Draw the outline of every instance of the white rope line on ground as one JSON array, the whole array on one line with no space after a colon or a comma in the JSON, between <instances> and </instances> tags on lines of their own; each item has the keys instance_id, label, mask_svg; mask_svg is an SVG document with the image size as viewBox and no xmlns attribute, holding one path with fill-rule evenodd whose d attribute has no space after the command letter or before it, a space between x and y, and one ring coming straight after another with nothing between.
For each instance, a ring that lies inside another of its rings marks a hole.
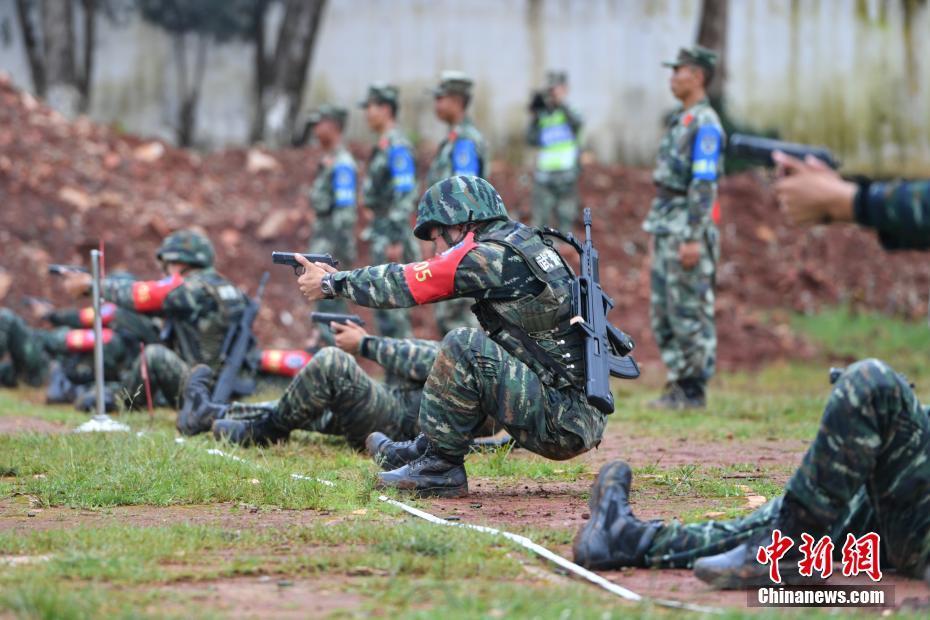
<instances>
[{"instance_id":1,"label":"white rope line on ground","mask_svg":"<svg viewBox=\"0 0 930 620\"><path fill-rule=\"evenodd\" d=\"M513 542L537 555L550 561L577 576L615 595L632 602L647 602L666 607L704 613L720 614L724 611L718 608L702 606L669 599L655 599L643 596L608 580L601 576L567 559L536 543L527 537L491 527L459 522L452 522L383 495L378 496L379 501L392 505L414 516L434 524L462 528L503 537ZM215 448L205 450L208 454L220 456L245 464L261 467L237 456ZM291 472L290 477L294 479L315 482L331 487L336 487L334 482ZM184 438L177 437L176 443L185 443Z\"/></svg>"}]
</instances>

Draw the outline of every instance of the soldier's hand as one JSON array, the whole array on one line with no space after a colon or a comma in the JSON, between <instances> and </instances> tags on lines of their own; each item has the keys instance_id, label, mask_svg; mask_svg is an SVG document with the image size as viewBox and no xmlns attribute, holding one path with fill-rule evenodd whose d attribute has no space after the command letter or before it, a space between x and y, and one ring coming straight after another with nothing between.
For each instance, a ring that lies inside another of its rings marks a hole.
<instances>
[{"instance_id":1,"label":"soldier's hand","mask_svg":"<svg viewBox=\"0 0 930 620\"><path fill-rule=\"evenodd\" d=\"M679 245L679 259L683 268L687 270L693 269L699 262L701 255L701 241L691 241L689 242L684 242Z\"/></svg>"},{"instance_id":2,"label":"soldier's hand","mask_svg":"<svg viewBox=\"0 0 930 620\"><path fill-rule=\"evenodd\" d=\"M344 324L335 322L330 322L330 327L334 334L334 342L337 347L351 354L357 354L360 348L361 342L368 334L364 328L350 321Z\"/></svg>"},{"instance_id":3,"label":"soldier's hand","mask_svg":"<svg viewBox=\"0 0 930 620\"><path fill-rule=\"evenodd\" d=\"M777 165L778 180L774 183L774 190L779 201L792 223L810 225L838 221L853 221L853 202L857 189L857 184L843 180L838 173L819 160L810 156L803 161L776 150L772 156Z\"/></svg>"},{"instance_id":4,"label":"soldier's hand","mask_svg":"<svg viewBox=\"0 0 930 620\"><path fill-rule=\"evenodd\" d=\"M298 285L301 292L309 301L317 301L324 298L320 285L323 276L329 273L333 273L337 271L334 267L323 263L312 263L299 254L295 254L295 259L304 267L305 271L298 279Z\"/></svg>"},{"instance_id":5,"label":"soldier's hand","mask_svg":"<svg viewBox=\"0 0 930 620\"><path fill-rule=\"evenodd\" d=\"M393 263L399 263L403 261L403 244L399 243L391 243L385 249L385 257L388 262Z\"/></svg>"},{"instance_id":6,"label":"soldier's hand","mask_svg":"<svg viewBox=\"0 0 930 620\"><path fill-rule=\"evenodd\" d=\"M92 278L90 274L81 272L74 272L70 271L62 274L62 285L65 291L72 297L79 297L89 293L92 286Z\"/></svg>"}]
</instances>

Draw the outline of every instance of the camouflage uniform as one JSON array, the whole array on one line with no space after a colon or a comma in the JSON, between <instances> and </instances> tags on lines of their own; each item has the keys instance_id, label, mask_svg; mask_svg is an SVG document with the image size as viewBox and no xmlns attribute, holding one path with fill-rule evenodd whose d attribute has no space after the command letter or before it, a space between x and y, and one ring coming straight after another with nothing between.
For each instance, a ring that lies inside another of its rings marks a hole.
<instances>
[{"instance_id":1,"label":"camouflage uniform","mask_svg":"<svg viewBox=\"0 0 930 620\"><path fill-rule=\"evenodd\" d=\"M313 253L329 253L342 265L351 266L356 258L355 226L357 219L357 166L352 154L340 143L333 151L325 154L319 164L310 195L310 204L316 215L316 221L308 252ZM311 124L324 119L334 120L343 126L347 112L343 109L331 106L323 106L310 119ZM324 301L319 303L318 310L322 312L347 313L347 306L341 302Z\"/></svg>"},{"instance_id":2,"label":"camouflage uniform","mask_svg":"<svg viewBox=\"0 0 930 620\"><path fill-rule=\"evenodd\" d=\"M466 116L459 125L451 126L446 136L442 141L426 175L426 186L430 187L442 180L457 175L484 177L488 174L488 167L490 163L488 147L485 140L470 118ZM440 333L445 334L457 327L479 327L470 310L468 300L452 300L435 306L434 310ZM444 71L441 76L440 84L433 92L436 97L454 94L462 96L469 100L473 83L470 77L458 71Z\"/></svg>"},{"instance_id":3,"label":"camouflage uniform","mask_svg":"<svg viewBox=\"0 0 930 620\"><path fill-rule=\"evenodd\" d=\"M527 144L538 148L534 178L532 200L533 209L532 222L535 227L554 226L561 231L570 232L577 217L578 203L577 187L580 170L580 149L582 118L578 111L565 104L551 107L547 104L542 107L531 109L532 115L527 132ZM566 82L566 75L561 72L549 72L547 79L549 89Z\"/></svg>"},{"instance_id":4,"label":"camouflage uniform","mask_svg":"<svg viewBox=\"0 0 930 620\"><path fill-rule=\"evenodd\" d=\"M376 362L386 370L386 383L379 383L366 374L351 355L335 347L327 347L317 352L290 384L280 400L268 403L232 403L224 416L233 419L249 419L264 415L270 415L269 423L276 429L285 433L299 429L344 436L353 447L361 449L368 434L380 431L405 440L417 435L417 420L423 387L438 350L438 343L432 341L365 336L358 355Z\"/></svg>"},{"instance_id":5,"label":"camouflage uniform","mask_svg":"<svg viewBox=\"0 0 930 620\"><path fill-rule=\"evenodd\" d=\"M838 379L826 404L819 431L785 490L793 504L800 507L819 531L807 533L830 535L834 542L844 541L848 532L858 537L869 532L880 533L883 545L883 562L889 562L902 571L919 576L930 559L930 408L920 404L907 380L880 360L865 360L849 366ZM747 517L722 522L710 521L683 525L676 522L660 525L645 551L644 565L659 567L688 567L700 558L720 554L770 535L773 528L778 526L785 496L775 498ZM853 203L856 222L877 230L883 245L889 249L930 249L930 181L861 184ZM613 541L617 551L629 553L619 541Z\"/></svg>"},{"instance_id":6,"label":"camouflage uniform","mask_svg":"<svg viewBox=\"0 0 930 620\"><path fill-rule=\"evenodd\" d=\"M474 308L488 332L461 327L446 334L426 384L419 414L420 429L443 457L458 460L467 452L471 438L487 417L501 423L522 447L552 459L569 459L599 444L606 417L587 403L583 390L584 363L581 335L567 323L571 316L572 271L557 252L533 229L508 219L500 196L485 180L458 175L431 187L420 202L415 235L427 239L431 222L465 222L474 217L476 227L460 243L426 262L406 265L389 264L330 275L335 293L362 305L379 308L405 307L456 298L469 298L476 301ZM527 333L538 349L534 352L514 332Z\"/></svg>"},{"instance_id":7,"label":"camouflage uniform","mask_svg":"<svg viewBox=\"0 0 930 620\"><path fill-rule=\"evenodd\" d=\"M668 373L668 382L693 382L703 396L703 387L714 374L717 342L714 320L715 275L719 254L719 234L712 215L717 202L717 180L723 165L724 132L717 114L705 99L686 110L681 110L674 115L660 145L653 177L658 191L642 229L654 235L651 272L650 318L652 330ZM686 242L700 242L702 250L698 264L689 270L683 268L679 258L679 246Z\"/></svg>"},{"instance_id":8,"label":"camouflage uniform","mask_svg":"<svg viewBox=\"0 0 930 620\"><path fill-rule=\"evenodd\" d=\"M167 323L168 341L164 344L149 344L143 349L154 399L159 391L171 406L176 405L180 395L181 381L191 365L204 362L216 371L221 364L220 354L226 335L231 325L238 320L248 303L247 297L235 286L213 268L213 249L206 238L189 231L180 231L167 237L158 252L159 259L166 262L180 262L192 266L181 276L167 277L161 280L129 282L121 279L105 278L102 288L104 298L123 308L144 314L162 316ZM140 360L136 359L123 381L124 399L137 402L145 398Z\"/></svg>"},{"instance_id":9,"label":"camouflage uniform","mask_svg":"<svg viewBox=\"0 0 930 620\"><path fill-rule=\"evenodd\" d=\"M33 386L39 386L45 381L49 361L43 346L43 341L16 313L6 308L0 308L0 387L15 387L20 379Z\"/></svg>"},{"instance_id":10,"label":"camouflage uniform","mask_svg":"<svg viewBox=\"0 0 930 620\"><path fill-rule=\"evenodd\" d=\"M364 202L375 218L363 234L370 242L372 263L377 264L387 262L386 251L389 245L399 244L403 245L403 262L415 262L420 260L420 251L415 239L410 234L410 219L416 204L417 194L414 157L411 144L399 129L393 127L380 136L370 156L363 185ZM379 311L374 314L381 335L393 338L408 338L412 334L409 312L405 310ZM397 88L389 85L375 84L370 87L368 98L360 103L364 108L369 102L397 104Z\"/></svg>"}]
</instances>

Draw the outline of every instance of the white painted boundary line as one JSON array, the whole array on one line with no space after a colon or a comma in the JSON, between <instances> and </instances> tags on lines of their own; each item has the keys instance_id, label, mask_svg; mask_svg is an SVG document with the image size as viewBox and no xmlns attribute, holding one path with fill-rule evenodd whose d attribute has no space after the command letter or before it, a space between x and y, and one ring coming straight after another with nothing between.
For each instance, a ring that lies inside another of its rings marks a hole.
<instances>
[{"instance_id":1,"label":"white painted boundary line","mask_svg":"<svg viewBox=\"0 0 930 620\"><path fill-rule=\"evenodd\" d=\"M722 614L722 609L691 604L674 600L647 598L608 580L598 574L568 560L524 536L490 527L458 522L451 522L381 494L378 499L383 502L395 506L412 515L438 525L458 527L503 537L574 574L623 599L635 602L647 602L666 607L702 613ZM208 454L220 456L242 463L262 467L236 456L215 448L206 450ZM291 473L290 478L315 482L331 487L336 485L328 480ZM185 443L184 438L177 437L176 443Z\"/></svg>"}]
</instances>

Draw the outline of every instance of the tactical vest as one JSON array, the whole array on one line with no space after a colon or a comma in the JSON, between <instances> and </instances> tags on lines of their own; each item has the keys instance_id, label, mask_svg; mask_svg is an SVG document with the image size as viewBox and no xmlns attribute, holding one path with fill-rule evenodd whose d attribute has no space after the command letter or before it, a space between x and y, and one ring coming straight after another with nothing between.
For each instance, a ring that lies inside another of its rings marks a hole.
<instances>
[{"instance_id":1,"label":"tactical vest","mask_svg":"<svg viewBox=\"0 0 930 620\"><path fill-rule=\"evenodd\" d=\"M206 363L216 370L224 341L231 325L238 321L247 305L248 301L238 288L215 271L211 270L206 272L198 272L185 277L184 287L198 289L192 292L199 304L194 314L185 321L173 321L176 344L182 357L189 363Z\"/></svg>"},{"instance_id":2,"label":"tactical vest","mask_svg":"<svg viewBox=\"0 0 930 620\"><path fill-rule=\"evenodd\" d=\"M565 261L537 229L514 222L502 228L477 235L475 241L497 243L508 248L521 257L532 274L544 287L538 295L509 301L491 300L478 300L472 308L482 326L501 347L531 368L545 385L561 389L570 386L582 389L584 382L583 339L578 329L569 323L573 315L572 292L575 276Z\"/></svg>"},{"instance_id":3,"label":"tactical vest","mask_svg":"<svg viewBox=\"0 0 930 620\"><path fill-rule=\"evenodd\" d=\"M560 172L573 170L577 167L578 157L578 148L577 139L565 112L561 107L549 112L543 113L539 118L539 151L537 157L537 169L541 172Z\"/></svg>"}]
</instances>

